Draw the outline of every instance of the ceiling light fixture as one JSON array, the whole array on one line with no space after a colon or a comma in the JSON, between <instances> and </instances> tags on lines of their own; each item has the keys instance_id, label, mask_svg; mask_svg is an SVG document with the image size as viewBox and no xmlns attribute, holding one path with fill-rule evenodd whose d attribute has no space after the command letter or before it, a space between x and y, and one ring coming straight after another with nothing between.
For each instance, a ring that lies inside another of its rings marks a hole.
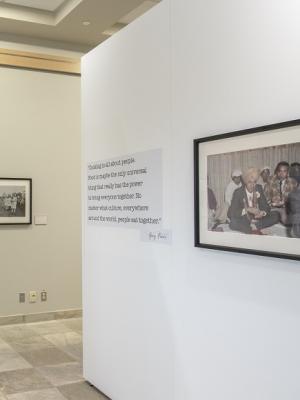
<instances>
[{"instance_id":1,"label":"ceiling light fixture","mask_svg":"<svg viewBox=\"0 0 300 400\"><path fill-rule=\"evenodd\" d=\"M92 23L89 21L83 21L82 24L84 26L88 26Z\"/></svg>"}]
</instances>

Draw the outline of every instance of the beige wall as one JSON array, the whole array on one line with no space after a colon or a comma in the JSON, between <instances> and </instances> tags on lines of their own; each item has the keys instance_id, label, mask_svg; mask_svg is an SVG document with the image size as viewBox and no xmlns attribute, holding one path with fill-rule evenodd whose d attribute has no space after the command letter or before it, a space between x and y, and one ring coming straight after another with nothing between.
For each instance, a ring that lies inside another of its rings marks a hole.
<instances>
[{"instance_id":1,"label":"beige wall","mask_svg":"<svg viewBox=\"0 0 300 400\"><path fill-rule=\"evenodd\" d=\"M80 77L5 68L0 68L0 136L1 142L0 177L29 177L33 179L33 215L48 215L48 226L0 226L0 316L77 308L81 308L81 273L80 168ZM45 289L48 293L48 302L41 303L39 297L37 303L29 304L27 296L25 304L19 304L17 293Z\"/></svg>"}]
</instances>

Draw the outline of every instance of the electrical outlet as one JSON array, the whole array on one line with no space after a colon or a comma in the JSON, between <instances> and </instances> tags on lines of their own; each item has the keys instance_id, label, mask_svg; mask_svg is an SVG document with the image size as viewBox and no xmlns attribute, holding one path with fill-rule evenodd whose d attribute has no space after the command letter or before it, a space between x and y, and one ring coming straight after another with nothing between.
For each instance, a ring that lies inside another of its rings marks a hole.
<instances>
[{"instance_id":1,"label":"electrical outlet","mask_svg":"<svg viewBox=\"0 0 300 400\"><path fill-rule=\"evenodd\" d=\"M23 292L18 294L19 298L19 303L25 303L25 293Z\"/></svg>"},{"instance_id":2,"label":"electrical outlet","mask_svg":"<svg viewBox=\"0 0 300 400\"><path fill-rule=\"evenodd\" d=\"M41 293L41 301L43 302L47 301L47 293L44 289Z\"/></svg>"},{"instance_id":3,"label":"electrical outlet","mask_svg":"<svg viewBox=\"0 0 300 400\"><path fill-rule=\"evenodd\" d=\"M30 291L29 294L29 302L32 303L36 303L37 301L37 292L35 291Z\"/></svg>"}]
</instances>

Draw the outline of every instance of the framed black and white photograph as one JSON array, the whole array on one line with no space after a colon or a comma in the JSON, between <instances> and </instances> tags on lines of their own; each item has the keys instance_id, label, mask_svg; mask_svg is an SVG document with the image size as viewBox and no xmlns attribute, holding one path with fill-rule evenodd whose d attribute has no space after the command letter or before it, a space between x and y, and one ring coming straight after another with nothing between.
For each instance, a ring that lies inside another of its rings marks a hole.
<instances>
[{"instance_id":1,"label":"framed black and white photograph","mask_svg":"<svg viewBox=\"0 0 300 400\"><path fill-rule=\"evenodd\" d=\"M0 178L0 225L23 224L32 224L32 180L23 178Z\"/></svg>"},{"instance_id":2,"label":"framed black and white photograph","mask_svg":"<svg viewBox=\"0 0 300 400\"><path fill-rule=\"evenodd\" d=\"M194 141L195 214L195 246L214 249L293 259L300 260L300 120L286 122L201 138Z\"/></svg>"}]
</instances>

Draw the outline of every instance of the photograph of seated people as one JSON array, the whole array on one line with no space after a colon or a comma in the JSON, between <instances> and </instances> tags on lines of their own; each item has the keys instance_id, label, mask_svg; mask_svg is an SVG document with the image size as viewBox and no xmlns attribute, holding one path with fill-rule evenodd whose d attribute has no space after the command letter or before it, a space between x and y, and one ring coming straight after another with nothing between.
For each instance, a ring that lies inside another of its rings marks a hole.
<instances>
[{"instance_id":1,"label":"photograph of seated people","mask_svg":"<svg viewBox=\"0 0 300 400\"><path fill-rule=\"evenodd\" d=\"M0 188L0 217L21 217L25 216L25 191L23 188L15 187L11 188L9 187Z\"/></svg>"},{"instance_id":2,"label":"photograph of seated people","mask_svg":"<svg viewBox=\"0 0 300 400\"><path fill-rule=\"evenodd\" d=\"M300 163L294 159L299 157L300 143L287 145L268 148L209 156L208 163L208 230L219 232L238 232L246 234L266 235L296 238L300 238ZM287 159L280 159L281 155L286 155Z\"/></svg>"},{"instance_id":3,"label":"photograph of seated people","mask_svg":"<svg viewBox=\"0 0 300 400\"><path fill-rule=\"evenodd\" d=\"M254 233L261 234L261 229L269 227L279 222L280 218L279 212L275 211L271 211L271 208L266 199L262 186L257 183L260 176L260 171L256 168L250 168L242 175L243 185L241 188L234 190L233 197L228 212L228 216L230 220L229 226L233 230L245 233Z\"/></svg>"}]
</instances>

